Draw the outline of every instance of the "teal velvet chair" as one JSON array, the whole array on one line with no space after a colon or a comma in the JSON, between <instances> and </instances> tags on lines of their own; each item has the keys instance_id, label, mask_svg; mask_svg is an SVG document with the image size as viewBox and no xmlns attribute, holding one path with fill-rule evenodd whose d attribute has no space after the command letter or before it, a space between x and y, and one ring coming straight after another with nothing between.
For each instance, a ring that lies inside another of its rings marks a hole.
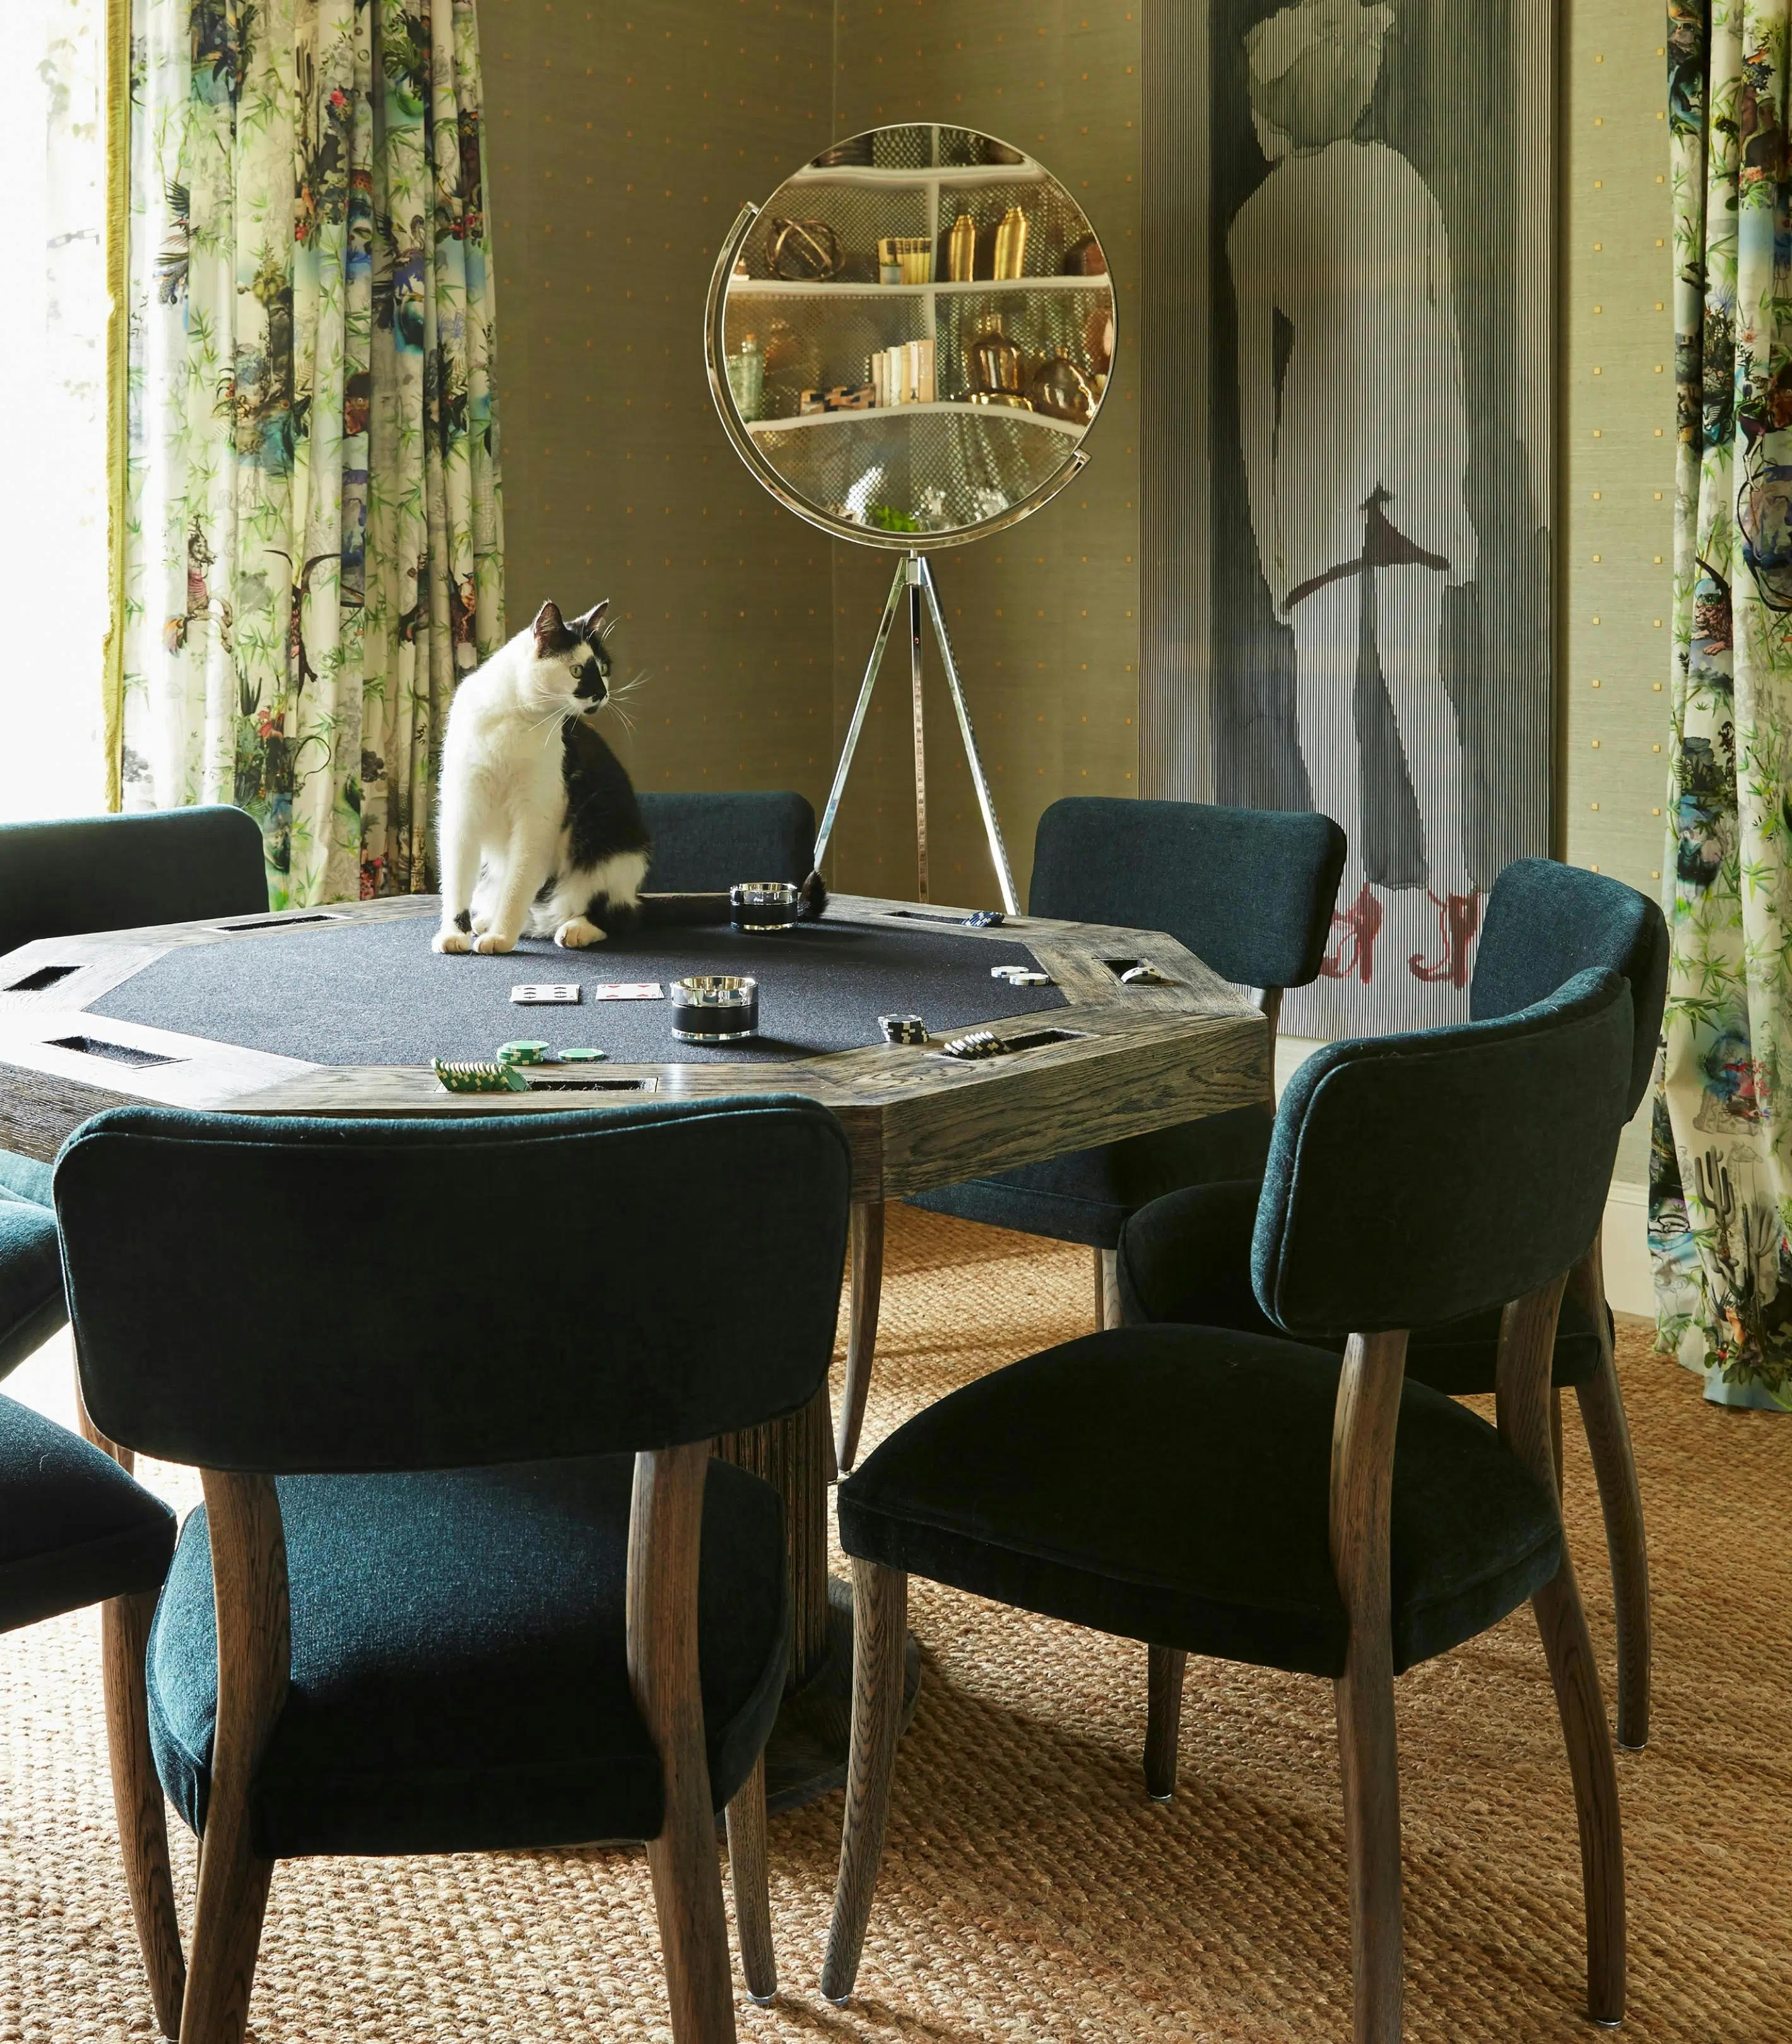
<instances>
[{"instance_id":1,"label":"teal velvet chair","mask_svg":"<svg viewBox=\"0 0 1792 2044\"><path fill-rule=\"evenodd\" d=\"M0 993L34 968L26 961L9 972L6 955L35 940L168 922L266 913L267 897L262 835L253 818L234 807L215 805L160 812L0 824ZM49 1206L49 1166L0 1147L0 1193ZM8 1243L3 1215L0 1215L0 1356L6 1339ZM62 1325L60 1274L41 1298L46 1320L39 1341Z\"/></svg>"},{"instance_id":2,"label":"teal velvet chair","mask_svg":"<svg viewBox=\"0 0 1792 2044\"><path fill-rule=\"evenodd\" d=\"M900 1713L906 1587L910 1573L1120 1637L1330 1679L1334 1689L1344 1788L1357 2044L1394 2044L1402 2013L1401 1859L1394 1689L1397 1674L1480 1633L1529 1598L1543 1636L1573 1775L1583 1858L1590 2015L1605 2023L1622 2015L1625 1965L1623 1858L1613 1757L1571 1563L1563 1540L1548 1417L1550 1350L1565 1276L1598 1230L1621 1124L1633 1033L1625 979L1601 970L1508 1017L1421 1034L1332 1045L1308 1061L1283 1094L1253 1225L1251 1283L1268 1332L1165 1324L1110 1329L1029 1358L958 1390L898 1428L839 1489L840 1539L855 1568L855 1712L839 1878L821 1988L838 2002L854 1987L884 1837ZM1501 1307L1498 1427L1405 1373L1409 1329Z\"/></svg>"},{"instance_id":3,"label":"teal velvet chair","mask_svg":"<svg viewBox=\"0 0 1792 2044\"><path fill-rule=\"evenodd\" d=\"M84 1124L59 1158L54 1185L87 1409L110 1439L200 1468L206 1503L183 1526L148 1646L148 1718L162 1786L203 1841L182 2044L240 2044L274 1862L299 1855L506 1850L647 1839L677 2044L717 2044L736 2035L714 1823L724 1808L748 1989L764 1999L775 1988L765 1883L763 1746L782 1700L790 1644L781 1500L770 1485L709 1454L713 1436L769 1422L810 1401L826 1377L843 1266L850 1158L838 1122L811 1101L773 1097L532 1116L337 1122L117 1109ZM278 1214L283 1282L252 1312L219 1310L243 1293L242 1216ZM368 1185L379 1187L380 1224L361 1226Z\"/></svg>"},{"instance_id":4,"label":"teal velvet chair","mask_svg":"<svg viewBox=\"0 0 1792 2044\"><path fill-rule=\"evenodd\" d=\"M140 1708L143 1640L175 1543L175 1516L110 1455L13 1399L0 1396L0 1634L102 1602L102 1639L113 1782L126 1880L158 2019L171 2037L178 2029L179 1954L162 1804ZM53 1216L33 1203L0 1200L0 1298L4 1297L19 1223L45 1233L30 1253L47 1265L58 1305L49 1332L60 1322L61 1278ZM0 1327L0 1378L37 1345L38 1336ZM0 1945L8 1933L0 1918Z\"/></svg>"},{"instance_id":5,"label":"teal velvet chair","mask_svg":"<svg viewBox=\"0 0 1792 2044\"><path fill-rule=\"evenodd\" d=\"M647 887L653 893L718 892L740 881L757 879L803 881L812 868L816 820L808 800L792 790L640 793L638 805L653 843Z\"/></svg>"},{"instance_id":6,"label":"teal velvet chair","mask_svg":"<svg viewBox=\"0 0 1792 2044\"><path fill-rule=\"evenodd\" d=\"M1629 1120L1648 1092L1663 1014L1667 969L1667 931L1656 904L1610 877L1536 858L1509 864L1490 892L1470 991L1471 1016L1483 1020L1517 1011L1582 970L1603 966L1621 974L1630 988L1633 1032L1624 1110ZM1598 1235L1570 1274L1553 1354L1552 1410L1559 1448L1560 1393L1573 1388L1586 1431L1602 1504L1615 1594L1618 1742L1640 1750L1648 1739L1652 1654L1651 1602L1643 1512L1630 1435L1615 1366L1612 1320L1606 1302ZM1259 1186L1255 1179L1182 1190L1140 1209L1124 1229L1117 1263L1124 1317L1129 1324L1184 1323L1270 1331L1251 1289L1249 1251ZM1415 1329L1408 1346L1407 1375L1453 1396L1490 1394L1495 1390L1498 1316L1485 1312L1456 1322ZM1153 1794L1168 1794L1174 1782L1181 1664L1169 1654L1152 1657L1148 1771Z\"/></svg>"},{"instance_id":7,"label":"teal velvet chair","mask_svg":"<svg viewBox=\"0 0 1792 2044\"><path fill-rule=\"evenodd\" d=\"M1321 966L1345 850L1344 834L1329 817L1310 813L1262 812L1191 803L1109 797L1066 797L1049 805L1038 823L1028 910L1039 916L1167 932L1228 981L1257 989L1270 1024L1271 1070L1276 1019L1284 989L1310 983ZM1273 1122L1273 1095L1259 1104L911 1197L911 1204L987 1224L1087 1246L1093 1251L1096 1325L1117 1324L1115 1252L1126 1217L1144 1203L1183 1185L1260 1175ZM871 1339L851 1344L836 1452L842 1470L855 1462L871 1376ZM855 1243L855 1269L881 1270L882 1210L854 1219L867 1240Z\"/></svg>"}]
</instances>

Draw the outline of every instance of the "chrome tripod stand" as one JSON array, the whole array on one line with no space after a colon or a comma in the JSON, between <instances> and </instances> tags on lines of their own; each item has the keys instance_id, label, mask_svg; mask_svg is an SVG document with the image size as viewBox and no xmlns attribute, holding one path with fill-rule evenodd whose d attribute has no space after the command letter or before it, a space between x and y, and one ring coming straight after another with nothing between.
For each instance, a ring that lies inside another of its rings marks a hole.
<instances>
[{"instance_id":1,"label":"chrome tripod stand","mask_svg":"<svg viewBox=\"0 0 1792 2044\"><path fill-rule=\"evenodd\" d=\"M923 605L930 617L968 763L1005 909L1018 914L1020 906L989 783L984 770L929 563L923 554L910 551L898 560L823 814L814 848L813 865L818 871L825 853L882 662L906 595L909 646L917 816L917 897L923 904L930 899L923 697Z\"/></svg>"}]
</instances>

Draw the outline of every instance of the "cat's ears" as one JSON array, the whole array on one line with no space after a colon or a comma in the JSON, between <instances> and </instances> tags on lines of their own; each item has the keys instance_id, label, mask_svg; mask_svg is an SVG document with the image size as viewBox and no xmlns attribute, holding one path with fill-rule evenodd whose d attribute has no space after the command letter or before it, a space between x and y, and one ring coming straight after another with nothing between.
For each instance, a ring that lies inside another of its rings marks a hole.
<instances>
[{"instance_id":1,"label":"cat's ears","mask_svg":"<svg viewBox=\"0 0 1792 2044\"><path fill-rule=\"evenodd\" d=\"M585 613L572 620L570 628L580 640L588 642L594 641L600 635L610 605L610 598L601 601Z\"/></svg>"},{"instance_id":2,"label":"cat's ears","mask_svg":"<svg viewBox=\"0 0 1792 2044\"><path fill-rule=\"evenodd\" d=\"M563 650L574 640L575 635L567 629L558 605L551 600L544 603L533 620L533 632L537 658L544 658L556 651Z\"/></svg>"},{"instance_id":3,"label":"cat's ears","mask_svg":"<svg viewBox=\"0 0 1792 2044\"><path fill-rule=\"evenodd\" d=\"M610 599L605 599L567 624L557 605L551 600L544 604L534 620L533 626L537 657L543 658L579 642L590 640L599 632L610 607Z\"/></svg>"}]
</instances>

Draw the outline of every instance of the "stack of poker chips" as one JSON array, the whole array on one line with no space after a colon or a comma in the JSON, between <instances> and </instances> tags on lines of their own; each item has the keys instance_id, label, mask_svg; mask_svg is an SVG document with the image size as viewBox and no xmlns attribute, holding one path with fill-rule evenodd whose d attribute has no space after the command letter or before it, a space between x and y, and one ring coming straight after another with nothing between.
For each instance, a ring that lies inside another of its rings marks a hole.
<instances>
[{"instance_id":1,"label":"stack of poker chips","mask_svg":"<svg viewBox=\"0 0 1792 2044\"><path fill-rule=\"evenodd\" d=\"M923 1019L916 1014L886 1014L879 1016L879 1021L886 1040L891 1044L917 1046L926 1044L929 1039L929 1032Z\"/></svg>"},{"instance_id":2,"label":"stack of poker chips","mask_svg":"<svg viewBox=\"0 0 1792 2044\"><path fill-rule=\"evenodd\" d=\"M991 1030L982 1029L971 1032L947 1041L943 1047L946 1055L967 1061L979 1061L1001 1055L1008 1047Z\"/></svg>"},{"instance_id":3,"label":"stack of poker chips","mask_svg":"<svg viewBox=\"0 0 1792 2044\"><path fill-rule=\"evenodd\" d=\"M439 1058L432 1061L436 1077L444 1089L455 1093L526 1093L529 1086L521 1070L510 1062L498 1061L445 1061Z\"/></svg>"}]
</instances>

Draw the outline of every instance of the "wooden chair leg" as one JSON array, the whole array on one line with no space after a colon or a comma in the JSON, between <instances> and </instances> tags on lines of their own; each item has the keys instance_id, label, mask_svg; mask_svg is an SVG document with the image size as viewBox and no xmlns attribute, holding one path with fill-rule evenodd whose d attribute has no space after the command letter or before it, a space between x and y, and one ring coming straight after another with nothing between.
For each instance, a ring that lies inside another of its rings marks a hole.
<instances>
[{"instance_id":1,"label":"wooden chair leg","mask_svg":"<svg viewBox=\"0 0 1792 2044\"><path fill-rule=\"evenodd\" d=\"M1178 1774L1180 1716L1186 1658L1184 1650L1152 1645L1148 1649L1148 1724L1144 1762L1147 1793L1152 1800L1165 1803L1173 1799Z\"/></svg>"},{"instance_id":2,"label":"wooden chair leg","mask_svg":"<svg viewBox=\"0 0 1792 2044\"><path fill-rule=\"evenodd\" d=\"M1546 1653L1568 1754L1575 1796L1586 1917L1588 2012L1594 2023L1612 2027L1622 2019L1625 1994L1626 1915L1621 1819L1613 1755L1589 1634L1572 1568L1565 1550L1561 1571L1532 1601Z\"/></svg>"},{"instance_id":3,"label":"wooden chair leg","mask_svg":"<svg viewBox=\"0 0 1792 2044\"><path fill-rule=\"evenodd\" d=\"M1393 1468L1406 1336L1394 1333L1351 1336L1340 1376L1334 1422L1330 1518L1332 1560L1349 1623L1344 1668L1333 1685L1344 1812L1352 1931L1355 2044L1398 2044L1402 2026L1403 1954L1400 1820L1391 1634L1390 1529Z\"/></svg>"},{"instance_id":4,"label":"wooden chair leg","mask_svg":"<svg viewBox=\"0 0 1792 2044\"><path fill-rule=\"evenodd\" d=\"M274 1863L252 1853L246 1802L233 1810L219 1810L214 1791L201 1850L198 1894L193 1931L191 1961L179 2031L180 2044L241 2044L247 2027L247 2015Z\"/></svg>"},{"instance_id":5,"label":"wooden chair leg","mask_svg":"<svg viewBox=\"0 0 1792 2044\"><path fill-rule=\"evenodd\" d=\"M290 1664L288 1592L283 1535L274 1481L268 1477L205 1471L204 1478L218 1622L218 1701L206 1827L202 1842L190 1958L179 2031L180 2044L242 2044L274 1862L256 1854L251 1834L250 1792L255 1770L286 1699Z\"/></svg>"},{"instance_id":6,"label":"wooden chair leg","mask_svg":"<svg viewBox=\"0 0 1792 2044\"><path fill-rule=\"evenodd\" d=\"M762 2005L773 2001L777 1992L776 1963L771 1932L768 1888L767 1819L764 1762L763 1751L748 1777L726 1807L726 1826L729 1864L742 1969L751 2000Z\"/></svg>"},{"instance_id":7,"label":"wooden chair leg","mask_svg":"<svg viewBox=\"0 0 1792 2044\"><path fill-rule=\"evenodd\" d=\"M1612 2027L1622 2019L1625 1988L1625 1904L1621 1824L1613 1755L1589 1635L1566 1544L1558 1574L1532 1599L1561 1719L1575 1796L1586 1908L1589 2015L1597 2023ZM1501 1438L1540 1483L1548 1482L1553 1467L1545 1392L1562 1285L1560 1280L1506 1306L1502 1316L1498 1369L1498 1420ZM1584 1260L1573 1276L1581 1281L1588 1267Z\"/></svg>"},{"instance_id":8,"label":"wooden chair leg","mask_svg":"<svg viewBox=\"0 0 1792 2044\"><path fill-rule=\"evenodd\" d=\"M179 2038L187 1977L172 1888L164 1800L156 1770L148 1735L145 1662L148 1638L157 1600L155 1593L110 1600L102 1608L102 1662L110 1769L121 1852L138 1941L158 2026L167 2038Z\"/></svg>"},{"instance_id":9,"label":"wooden chair leg","mask_svg":"<svg viewBox=\"0 0 1792 2044\"><path fill-rule=\"evenodd\" d=\"M1119 1327L1122 1322L1117 1274L1117 1251L1098 1248L1093 1251L1095 1319L1097 1331Z\"/></svg>"},{"instance_id":10,"label":"wooden chair leg","mask_svg":"<svg viewBox=\"0 0 1792 2044\"><path fill-rule=\"evenodd\" d=\"M660 1757L665 1791L660 1835L648 1843L674 2044L735 2044L736 2031L729 1949L698 1680L697 1593L702 1497L709 1445L702 1443L636 1455L628 1562L627 1621L629 1677L637 1709Z\"/></svg>"},{"instance_id":11,"label":"wooden chair leg","mask_svg":"<svg viewBox=\"0 0 1792 2044\"><path fill-rule=\"evenodd\" d=\"M1561 1394L1559 1389L1552 1386L1549 1397L1552 1456L1554 1467L1556 1489L1559 1503L1562 1500L1564 1493L1564 1452Z\"/></svg>"},{"instance_id":12,"label":"wooden chair leg","mask_svg":"<svg viewBox=\"0 0 1792 2044\"><path fill-rule=\"evenodd\" d=\"M907 1576L877 1564L854 1559L854 1692L848 1773L836 1893L821 1981L823 1996L838 2005L848 2001L856 1981L886 1835L892 1773L901 1719L906 1631Z\"/></svg>"},{"instance_id":13,"label":"wooden chair leg","mask_svg":"<svg viewBox=\"0 0 1792 2044\"><path fill-rule=\"evenodd\" d=\"M1579 1408L1591 1454L1604 1520L1614 1590L1617 1638L1617 1743L1628 1750L1641 1750L1649 1735L1652 1646L1651 1593L1641 1503L1632 1443L1602 1301L1598 1312L1602 1351L1599 1373L1577 1389Z\"/></svg>"},{"instance_id":14,"label":"wooden chair leg","mask_svg":"<svg viewBox=\"0 0 1792 2044\"><path fill-rule=\"evenodd\" d=\"M1379 1653L1369 1642L1352 1639L1351 1663L1333 1686L1343 1785L1352 1931L1355 2044L1398 2044L1402 2028L1403 1954L1400 1816L1390 1640L1382 1642Z\"/></svg>"},{"instance_id":15,"label":"wooden chair leg","mask_svg":"<svg viewBox=\"0 0 1792 2044\"><path fill-rule=\"evenodd\" d=\"M880 1200L854 1203L851 1210L851 1289L849 1334L844 1385L836 1443L838 1470L844 1475L854 1466L871 1382L879 1316L885 1234L885 1205Z\"/></svg>"}]
</instances>

